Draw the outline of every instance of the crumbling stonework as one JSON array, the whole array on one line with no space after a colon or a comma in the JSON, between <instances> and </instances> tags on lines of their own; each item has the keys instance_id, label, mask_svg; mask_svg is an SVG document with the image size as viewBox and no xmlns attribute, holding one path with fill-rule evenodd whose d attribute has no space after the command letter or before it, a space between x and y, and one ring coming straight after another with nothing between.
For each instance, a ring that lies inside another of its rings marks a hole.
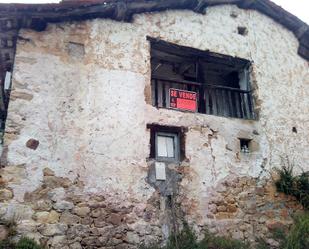
<instances>
[{"instance_id":1,"label":"crumbling stonework","mask_svg":"<svg viewBox=\"0 0 309 249\"><path fill-rule=\"evenodd\" d=\"M44 171L43 179L41 187L30 193L26 193L23 204L13 203L15 202L1 204L1 219L8 222L16 219L18 235L24 235L24 234L35 239L48 248L135 248L134 245L141 243L148 243L155 240L158 241L162 240L162 235L158 220L159 207L156 202L149 201L143 204L134 199L122 199L121 195L117 199L110 193L103 193L85 196L83 193L83 184L77 180L73 182L66 178L55 176L53 171L47 168ZM9 189L1 188L1 201L7 201L13 197L12 193Z\"/></svg>"},{"instance_id":2,"label":"crumbling stonework","mask_svg":"<svg viewBox=\"0 0 309 249\"><path fill-rule=\"evenodd\" d=\"M245 177L238 177L223 181L221 185L212 192L209 199L207 217L209 218L208 223L208 227L211 232L223 234L242 240L245 240L254 243L258 237L263 238L273 246L279 245L272 238L272 233L277 229L283 229L287 230L293 222L291 216L298 210L302 210L301 206L294 198L286 196L282 194L278 194L272 181L260 181L257 179Z\"/></svg>"},{"instance_id":3,"label":"crumbling stonework","mask_svg":"<svg viewBox=\"0 0 309 249\"><path fill-rule=\"evenodd\" d=\"M289 155L303 170L308 170L309 153L308 86L308 63L297 54L298 41L292 33L262 14L251 10L242 10L230 5L208 7L206 16L187 11L169 11L136 15L132 23L123 23L102 19L81 22L50 24L45 32L21 30L17 48L13 76L13 82L1 163L5 167L1 169L2 181L0 219L18 219L18 233L34 237L53 248L135 248L139 243L166 239L170 225L165 220L168 207L156 188L149 184L147 177L151 163L148 159L150 135L147 125L152 123L189 128L186 134L186 158L176 170L181 176L176 204L186 220L195 225L200 232L207 224L211 230L230 234L235 237L252 241L261 236L267 237L267 231L278 224L289 225L291 221L291 214L300 207L287 197L275 195L268 171L281 165L280 155ZM251 75L259 120L244 120L155 108L151 105L150 68L150 50L146 35L182 45L248 59L253 63ZM240 153L239 138L251 139L254 146L251 154ZM238 27L246 25L248 32L245 36L238 34ZM297 127L297 133L293 132L293 127Z\"/></svg>"}]
</instances>

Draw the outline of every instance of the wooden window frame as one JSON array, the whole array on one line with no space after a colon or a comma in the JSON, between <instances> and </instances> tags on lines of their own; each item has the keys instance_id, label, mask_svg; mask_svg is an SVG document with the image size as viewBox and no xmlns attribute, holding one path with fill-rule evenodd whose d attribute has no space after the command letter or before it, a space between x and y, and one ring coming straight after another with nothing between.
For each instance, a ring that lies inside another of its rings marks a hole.
<instances>
[{"instance_id":1,"label":"wooden window frame","mask_svg":"<svg viewBox=\"0 0 309 249\"><path fill-rule=\"evenodd\" d=\"M158 131L159 132L155 132L155 157L156 161L163 162L179 162L180 154L180 147L179 134L177 133L162 132ZM173 138L174 156L175 157L164 157L158 156L158 136L167 137L171 137Z\"/></svg>"},{"instance_id":2,"label":"wooden window frame","mask_svg":"<svg viewBox=\"0 0 309 249\"><path fill-rule=\"evenodd\" d=\"M178 149L179 147L178 154L178 158L177 162L182 162L180 161L186 160L186 150L185 152L186 144L185 146L186 138L186 133L189 129L186 127L173 126L163 125L155 123L150 123L152 124L147 124L147 129L151 130L150 131L150 150L149 159L153 159L156 160L156 133L176 134L178 137Z\"/></svg>"}]
</instances>

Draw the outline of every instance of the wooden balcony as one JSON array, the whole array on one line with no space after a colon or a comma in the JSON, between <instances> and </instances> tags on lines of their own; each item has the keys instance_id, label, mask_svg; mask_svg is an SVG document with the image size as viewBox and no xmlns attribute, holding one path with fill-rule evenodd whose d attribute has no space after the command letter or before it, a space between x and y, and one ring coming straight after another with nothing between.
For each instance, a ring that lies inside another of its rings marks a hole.
<instances>
[{"instance_id":1,"label":"wooden balcony","mask_svg":"<svg viewBox=\"0 0 309 249\"><path fill-rule=\"evenodd\" d=\"M181 80L168 79L160 77L152 77L152 95L153 105L160 108L169 108L169 89L172 88L196 92L198 95L198 111L196 112L212 115L245 119L254 119L256 118L254 110L253 101L251 91L248 91L224 86L214 85L208 85L200 83Z\"/></svg>"}]
</instances>

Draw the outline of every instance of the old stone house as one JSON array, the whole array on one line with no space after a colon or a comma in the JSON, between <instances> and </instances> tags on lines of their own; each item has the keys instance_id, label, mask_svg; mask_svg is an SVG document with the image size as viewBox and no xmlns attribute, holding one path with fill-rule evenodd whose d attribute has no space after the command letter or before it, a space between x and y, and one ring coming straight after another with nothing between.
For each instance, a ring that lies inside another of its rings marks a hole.
<instances>
[{"instance_id":1,"label":"old stone house","mask_svg":"<svg viewBox=\"0 0 309 249\"><path fill-rule=\"evenodd\" d=\"M287 226L292 223L291 215L301 207L291 198L277 193L273 185L272 169L283 165L282 157L287 157L300 169L309 170L309 41L309 26L269 0L122 0L84 1L42 5L0 4L1 97L0 101L1 127L4 131L1 161L0 220L16 220L18 234L33 237L51 248L136 248L137 244L166 239L171 232L180 228L183 221L189 222L201 235L207 226L210 231L253 242L260 237L268 238L270 230L278 226Z\"/></svg>"}]
</instances>

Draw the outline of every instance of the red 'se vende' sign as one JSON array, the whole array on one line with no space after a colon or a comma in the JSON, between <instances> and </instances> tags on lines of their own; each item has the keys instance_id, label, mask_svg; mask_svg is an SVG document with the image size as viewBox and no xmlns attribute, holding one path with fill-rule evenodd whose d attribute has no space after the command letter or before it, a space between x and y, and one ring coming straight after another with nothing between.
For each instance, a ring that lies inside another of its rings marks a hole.
<instances>
[{"instance_id":1,"label":"red 'se vende' sign","mask_svg":"<svg viewBox=\"0 0 309 249\"><path fill-rule=\"evenodd\" d=\"M170 88L169 90L170 104L170 108L189 111L196 112L197 108L197 93L195 92L182 90L178 89Z\"/></svg>"}]
</instances>

